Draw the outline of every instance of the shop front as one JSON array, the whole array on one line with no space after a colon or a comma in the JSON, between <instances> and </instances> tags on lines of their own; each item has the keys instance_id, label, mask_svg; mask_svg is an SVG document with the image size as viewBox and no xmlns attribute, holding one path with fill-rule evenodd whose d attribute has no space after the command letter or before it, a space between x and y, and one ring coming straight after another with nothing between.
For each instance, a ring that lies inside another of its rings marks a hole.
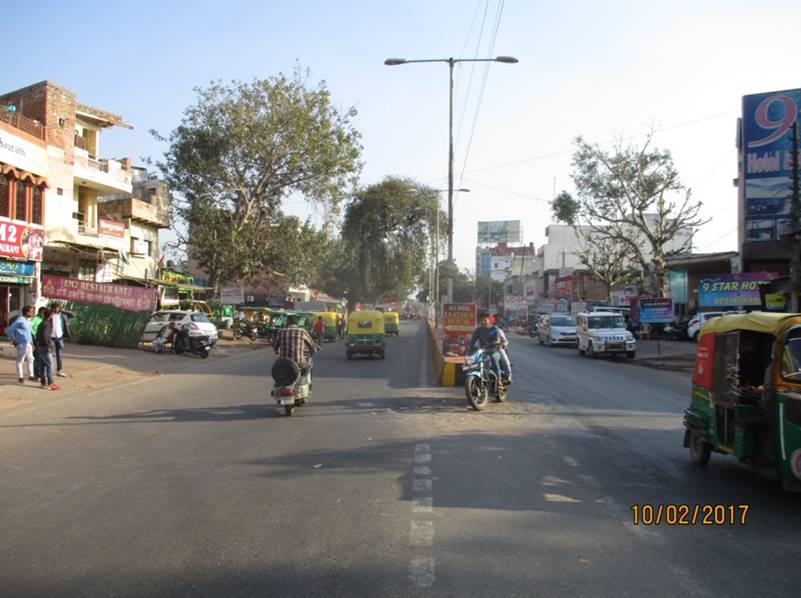
<instances>
[{"instance_id":1,"label":"shop front","mask_svg":"<svg viewBox=\"0 0 801 598\"><path fill-rule=\"evenodd\" d=\"M24 259L22 252L8 251L9 247L18 247L18 245L0 242L0 334L4 334L6 328L9 324L9 320L19 313L23 305L34 305L36 301L39 264L36 260ZM8 228L9 224L0 219L0 234L4 227ZM40 236L42 231L37 231Z\"/></svg>"}]
</instances>

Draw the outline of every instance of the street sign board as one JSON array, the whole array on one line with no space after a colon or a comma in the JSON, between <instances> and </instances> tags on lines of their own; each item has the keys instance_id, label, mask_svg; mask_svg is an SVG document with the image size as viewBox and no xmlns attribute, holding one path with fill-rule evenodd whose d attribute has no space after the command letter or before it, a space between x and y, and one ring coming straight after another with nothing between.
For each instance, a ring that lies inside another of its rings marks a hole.
<instances>
[{"instance_id":1,"label":"street sign board","mask_svg":"<svg viewBox=\"0 0 801 598\"><path fill-rule=\"evenodd\" d=\"M510 221L482 221L478 222L478 226L477 237L478 243L522 243L521 221L517 220Z\"/></svg>"},{"instance_id":2,"label":"street sign board","mask_svg":"<svg viewBox=\"0 0 801 598\"><path fill-rule=\"evenodd\" d=\"M444 303L443 308L443 354L456 355L465 355L469 341L476 327L476 320L477 308L476 304L456 304Z\"/></svg>"},{"instance_id":3,"label":"street sign board","mask_svg":"<svg viewBox=\"0 0 801 598\"><path fill-rule=\"evenodd\" d=\"M699 280L698 299L699 307L714 307L718 308L727 307L761 306L761 300L759 286L776 278L778 274L767 272L750 272L735 274L721 274Z\"/></svg>"},{"instance_id":4,"label":"street sign board","mask_svg":"<svg viewBox=\"0 0 801 598\"><path fill-rule=\"evenodd\" d=\"M645 298L641 298L639 302L639 315L641 324L652 324L671 323L674 319L672 299L668 298L649 299Z\"/></svg>"},{"instance_id":5,"label":"street sign board","mask_svg":"<svg viewBox=\"0 0 801 598\"><path fill-rule=\"evenodd\" d=\"M245 303L244 296L244 291L242 287L225 287L220 289L220 302L224 305L240 305Z\"/></svg>"}]
</instances>

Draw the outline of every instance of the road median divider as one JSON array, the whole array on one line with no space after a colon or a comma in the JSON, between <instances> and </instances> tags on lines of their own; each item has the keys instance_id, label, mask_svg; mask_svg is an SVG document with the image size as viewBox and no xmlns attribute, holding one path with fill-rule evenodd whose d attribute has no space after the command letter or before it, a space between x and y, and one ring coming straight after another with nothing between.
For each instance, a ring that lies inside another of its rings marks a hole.
<instances>
[{"instance_id":1,"label":"road median divider","mask_svg":"<svg viewBox=\"0 0 801 598\"><path fill-rule=\"evenodd\" d=\"M433 362L433 369L436 383L441 386L462 386L464 378L461 366L464 362L464 357L456 356L446 356L442 354L443 338L443 333L441 329L436 329L431 321L427 321L428 338Z\"/></svg>"}]
</instances>

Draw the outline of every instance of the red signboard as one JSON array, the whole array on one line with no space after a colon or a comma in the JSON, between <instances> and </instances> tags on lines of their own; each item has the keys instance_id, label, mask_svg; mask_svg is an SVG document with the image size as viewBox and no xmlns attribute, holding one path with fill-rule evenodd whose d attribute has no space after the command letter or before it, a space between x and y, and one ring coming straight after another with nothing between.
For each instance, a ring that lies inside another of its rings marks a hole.
<instances>
[{"instance_id":1,"label":"red signboard","mask_svg":"<svg viewBox=\"0 0 801 598\"><path fill-rule=\"evenodd\" d=\"M42 261L44 240L43 230L32 228L23 224L14 223L4 219L0 219L0 256L8 257L32 261Z\"/></svg>"},{"instance_id":2,"label":"red signboard","mask_svg":"<svg viewBox=\"0 0 801 598\"><path fill-rule=\"evenodd\" d=\"M443 323L444 339L443 354L450 355L465 355L469 341L476 326L476 313L477 309L475 304L443 304Z\"/></svg>"},{"instance_id":3,"label":"red signboard","mask_svg":"<svg viewBox=\"0 0 801 598\"><path fill-rule=\"evenodd\" d=\"M45 298L80 303L89 303L110 305L126 311L154 311L156 304L156 294L155 289L109 283L100 283L89 281L65 278L60 276L44 274L42 278L42 291Z\"/></svg>"},{"instance_id":4,"label":"red signboard","mask_svg":"<svg viewBox=\"0 0 801 598\"><path fill-rule=\"evenodd\" d=\"M125 231L125 225L114 221L103 219L99 219L98 224L98 235L112 238L123 239Z\"/></svg>"}]
</instances>

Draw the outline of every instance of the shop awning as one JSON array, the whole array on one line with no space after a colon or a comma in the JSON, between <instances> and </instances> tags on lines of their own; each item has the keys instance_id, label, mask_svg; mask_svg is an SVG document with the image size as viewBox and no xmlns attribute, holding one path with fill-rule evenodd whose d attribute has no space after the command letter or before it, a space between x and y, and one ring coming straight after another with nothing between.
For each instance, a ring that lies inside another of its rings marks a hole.
<instances>
[{"instance_id":1,"label":"shop awning","mask_svg":"<svg viewBox=\"0 0 801 598\"><path fill-rule=\"evenodd\" d=\"M61 240L56 240L52 243L60 244L70 249L80 253L91 253L99 251L110 253L119 254L119 249L103 245L99 243L95 244L83 242L77 242Z\"/></svg>"}]
</instances>

